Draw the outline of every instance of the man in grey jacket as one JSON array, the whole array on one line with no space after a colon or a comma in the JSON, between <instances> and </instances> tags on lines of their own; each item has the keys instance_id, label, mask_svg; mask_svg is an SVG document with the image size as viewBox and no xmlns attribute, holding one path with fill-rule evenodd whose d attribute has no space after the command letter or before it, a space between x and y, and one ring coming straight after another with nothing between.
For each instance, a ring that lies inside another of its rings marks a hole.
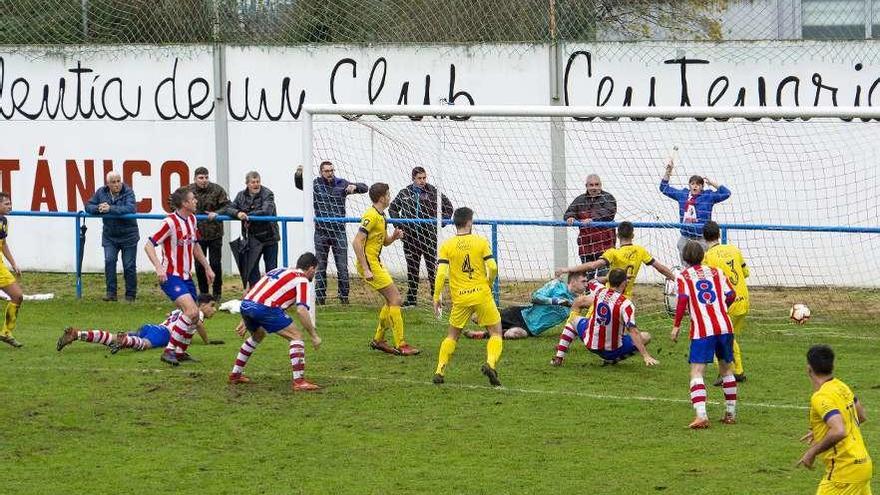
<instances>
[{"instance_id":1,"label":"man in grey jacket","mask_svg":"<svg viewBox=\"0 0 880 495\"><path fill-rule=\"evenodd\" d=\"M242 221L242 231L247 230L247 236L262 242L262 257L266 273L277 267L279 236L277 223L272 221L254 221L254 217L267 216L277 216L273 192L266 187L261 185L261 178L259 173L255 171L246 173L246 188L238 193L230 205L223 210L222 214L237 218ZM247 277L248 285L253 286L261 277L258 260Z\"/></svg>"},{"instance_id":2,"label":"man in grey jacket","mask_svg":"<svg viewBox=\"0 0 880 495\"><path fill-rule=\"evenodd\" d=\"M139 231L136 219L103 218L102 243L104 250L106 292L103 301L117 301L117 276L116 269L120 251L122 255L122 260L125 283L125 299L130 302L135 300L137 293L136 255L139 238ZM85 206L86 212L93 215L119 215L132 214L136 212L134 191L122 182L119 172L110 170L105 177L106 185L98 189Z\"/></svg>"}]
</instances>

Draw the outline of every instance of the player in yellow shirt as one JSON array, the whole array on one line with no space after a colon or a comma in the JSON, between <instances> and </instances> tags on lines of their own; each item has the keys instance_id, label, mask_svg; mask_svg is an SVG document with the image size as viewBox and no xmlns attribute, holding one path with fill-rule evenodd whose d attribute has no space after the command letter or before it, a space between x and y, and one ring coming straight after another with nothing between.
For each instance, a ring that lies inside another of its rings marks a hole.
<instances>
[{"instance_id":1,"label":"player in yellow shirt","mask_svg":"<svg viewBox=\"0 0 880 495\"><path fill-rule=\"evenodd\" d=\"M406 356L419 354L419 350L407 344L404 338L404 325L401 310L402 298L389 273L382 264L380 257L382 249L402 237L403 232L396 227L391 237L387 235L384 213L391 201L390 186L384 183L375 183L369 187L369 196L373 204L362 217L359 229L352 243L356 255L358 272L368 285L381 294L386 301L379 313L379 322L374 337L370 342L370 347L391 354ZM394 347L390 347L385 340L386 329L391 329L394 341Z\"/></svg>"},{"instance_id":2,"label":"player in yellow shirt","mask_svg":"<svg viewBox=\"0 0 880 495\"><path fill-rule=\"evenodd\" d=\"M21 276L21 272L16 263L10 250L7 239L8 231L8 225L6 216L12 209L11 198L8 192L0 192L0 251L12 267L12 272L0 259L0 287L10 298L6 305L4 318L0 325L0 341L17 348L23 345L14 338L13 333L16 326L18 312L23 300L23 292L16 278Z\"/></svg>"},{"instance_id":3,"label":"player in yellow shirt","mask_svg":"<svg viewBox=\"0 0 880 495\"><path fill-rule=\"evenodd\" d=\"M808 372L814 391L810 401L810 431L800 439L810 445L797 464L812 469L816 455L823 454L826 470L818 486L816 495L871 495L870 483L873 473L872 461L868 453L860 429L860 424L866 420L863 406L847 385L832 375L834 366L834 354L832 349L825 345L817 345L810 348L807 353Z\"/></svg>"},{"instance_id":4,"label":"player in yellow shirt","mask_svg":"<svg viewBox=\"0 0 880 495\"><path fill-rule=\"evenodd\" d=\"M435 384L443 384L447 366L453 354L461 332L472 315L476 316L477 323L487 329L490 335L487 345L487 359L480 369L494 387L501 386L496 369L503 348L501 317L494 300L491 287L497 274L497 267L488 241L483 237L472 233L473 210L463 207L454 210L453 219L456 229L456 236L447 240L441 245L438 255L438 267L434 285L433 304L438 316L442 310L440 298L448 274L452 304L449 320L448 336L441 342L438 363L433 380Z\"/></svg>"},{"instance_id":5,"label":"player in yellow shirt","mask_svg":"<svg viewBox=\"0 0 880 495\"><path fill-rule=\"evenodd\" d=\"M720 227L715 221L707 221L704 225L703 236L707 243L703 264L721 270L732 285L736 294L736 298L733 304L727 309L734 331L733 355L734 359L733 365L734 375L737 382L744 382L746 378L742 362L741 350L738 342L745 327L746 316L749 310L749 294L746 279L749 275L749 269L739 249L731 244L720 244ZM721 386L722 380L720 376L713 385Z\"/></svg>"},{"instance_id":6,"label":"player in yellow shirt","mask_svg":"<svg viewBox=\"0 0 880 495\"><path fill-rule=\"evenodd\" d=\"M675 280L675 276L669 268L654 259L643 246L633 244L634 234L634 227L631 222L625 221L619 224L617 228L617 235L619 242L619 247L609 249L604 252L598 260L582 264L574 267L558 269L557 276L563 273L580 272L591 272L604 267L611 269L623 269L627 275L627 280L631 281L625 288L624 295L631 300L635 285L635 281L642 265L651 266L669 280Z\"/></svg>"}]
</instances>

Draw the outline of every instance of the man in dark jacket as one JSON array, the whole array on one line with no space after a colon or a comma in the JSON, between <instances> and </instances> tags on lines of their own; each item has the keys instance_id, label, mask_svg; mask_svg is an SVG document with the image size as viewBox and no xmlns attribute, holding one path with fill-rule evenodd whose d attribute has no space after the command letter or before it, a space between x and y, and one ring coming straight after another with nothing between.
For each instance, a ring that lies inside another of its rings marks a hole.
<instances>
[{"instance_id":1,"label":"man in dark jacket","mask_svg":"<svg viewBox=\"0 0 880 495\"><path fill-rule=\"evenodd\" d=\"M408 292L403 307L411 307L417 305L417 299L421 261L423 256L428 274L429 294L433 294L433 286L436 268L437 236L437 206L438 190L432 185L427 183L427 174L423 167L417 166L411 172L412 184L399 191L389 208L389 213L392 218L421 219L431 219L435 222L415 223L400 223L396 225L404 231L403 246L407 267ZM444 195L440 195L442 206L442 218L450 218L453 212L453 208L449 199Z\"/></svg>"},{"instance_id":2,"label":"man in dark jacket","mask_svg":"<svg viewBox=\"0 0 880 495\"><path fill-rule=\"evenodd\" d=\"M121 250L125 285L125 299L130 302L135 300L137 293L136 255L139 238L138 226L136 219L103 218L102 245L104 249L106 292L103 301L117 301L117 277L116 270L118 258ZM85 206L87 213L94 215L119 215L132 214L136 212L134 191L128 186L123 184L119 172L111 171L106 174L106 185L98 189Z\"/></svg>"},{"instance_id":3,"label":"man in dark jacket","mask_svg":"<svg viewBox=\"0 0 880 495\"><path fill-rule=\"evenodd\" d=\"M259 172L251 171L246 174L246 188L238 193L232 203L224 209L222 213L237 218L242 221L242 230L247 232L247 236L262 242L262 257L266 273L277 267L279 235L277 223L264 221L251 221L251 217L270 216L277 216L273 192L266 187L261 185L261 178ZM253 286L261 277L259 266L259 261L257 261L247 278L249 286Z\"/></svg>"},{"instance_id":4,"label":"man in dark jacket","mask_svg":"<svg viewBox=\"0 0 880 495\"><path fill-rule=\"evenodd\" d=\"M597 228L589 227L588 224L593 221L608 222L614 221L617 208L616 200L613 195L603 190L600 177L595 174L589 174L586 179L586 192L576 197L566 211L563 218L569 225L573 225L577 220L581 226L577 240L578 252L581 263L596 261L601 256L603 252L615 246L615 230L611 228ZM587 274L588 278L598 277L607 274L608 267L597 270L594 274Z\"/></svg>"},{"instance_id":5,"label":"man in dark jacket","mask_svg":"<svg viewBox=\"0 0 880 495\"><path fill-rule=\"evenodd\" d=\"M349 277L347 260L348 242L344 223L336 222L316 221L314 238L315 248L318 264L315 281L316 304L324 304L326 297L326 274L329 252L332 248L338 275L338 293L341 304L349 304ZM315 178L313 184L313 204L315 217L346 217L346 199L348 195L366 193L369 187L364 183L353 183L335 176L335 167L331 161L323 161L320 165L320 176ZM296 188L303 190L302 166L299 166L295 174L294 180Z\"/></svg>"},{"instance_id":6,"label":"man in dark jacket","mask_svg":"<svg viewBox=\"0 0 880 495\"><path fill-rule=\"evenodd\" d=\"M194 173L194 183L189 186L197 200L197 208L196 213L200 215L208 215L208 219L198 221L198 227L200 238L199 242L215 275L212 290L213 298L219 301L222 295L222 266L221 262L223 237L224 230L223 223L214 219L218 214L226 209L231 204L227 193L220 185L210 182L208 169L204 167L198 167ZM207 294L209 289L205 271L201 264L196 264L195 270L200 294Z\"/></svg>"}]
</instances>

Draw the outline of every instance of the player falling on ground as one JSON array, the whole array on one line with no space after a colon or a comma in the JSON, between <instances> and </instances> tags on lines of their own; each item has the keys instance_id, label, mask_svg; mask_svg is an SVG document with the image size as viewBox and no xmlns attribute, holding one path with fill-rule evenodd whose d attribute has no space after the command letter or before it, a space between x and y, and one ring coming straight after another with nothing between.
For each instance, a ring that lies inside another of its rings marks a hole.
<instances>
[{"instance_id":1,"label":"player falling on ground","mask_svg":"<svg viewBox=\"0 0 880 495\"><path fill-rule=\"evenodd\" d=\"M371 348L391 354L406 356L417 355L421 351L406 343L404 336L404 324L401 310L402 298L389 273L382 264L380 258L382 248L389 245L403 236L403 231L396 227L391 236L387 235L384 213L391 201L391 193L387 183L375 183L369 187L369 196L373 204L362 217L359 229L352 243L356 255L358 272L368 285L382 295L385 301L379 313L379 322L374 337L369 344ZM386 332L389 328L393 332L394 346L389 346L385 339Z\"/></svg>"},{"instance_id":2,"label":"player falling on ground","mask_svg":"<svg viewBox=\"0 0 880 495\"><path fill-rule=\"evenodd\" d=\"M834 354L832 349L825 345L817 345L810 348L807 353L808 372L814 391L810 401L810 431L800 439L810 445L797 464L812 469L816 456L823 454L826 470L818 486L817 495L870 495L873 466L860 430L860 424L866 421L864 406L847 385L832 375L834 367Z\"/></svg>"},{"instance_id":3,"label":"player falling on ground","mask_svg":"<svg viewBox=\"0 0 880 495\"><path fill-rule=\"evenodd\" d=\"M664 265L654 259L644 247L633 243L634 235L634 228L632 222L624 221L619 224L617 230L617 236L619 240L619 247L609 249L604 252L598 260L573 267L556 270L557 275L564 273L577 272L584 272L589 273L605 267L612 269L622 269L626 273L628 281L624 295L628 298L632 298L636 278L643 264L651 266L669 280L674 280L675 276L671 270Z\"/></svg>"},{"instance_id":4,"label":"player falling on ground","mask_svg":"<svg viewBox=\"0 0 880 495\"><path fill-rule=\"evenodd\" d=\"M189 358L185 346L181 347L179 343L188 342L192 337L191 329L199 311L196 301L196 289L191 277L193 258L204 267L209 286L213 281L215 275L197 242L199 238L195 215L197 201L189 187L180 187L171 194L170 202L175 211L164 219L158 231L148 238L149 242L145 243L145 252L154 267L162 289L181 311L179 318L170 326L171 337L159 359L175 367L178 363L178 357ZM158 257L155 247L162 245L162 261Z\"/></svg>"},{"instance_id":5,"label":"player falling on ground","mask_svg":"<svg viewBox=\"0 0 880 495\"><path fill-rule=\"evenodd\" d=\"M501 316L495 303L491 289L498 269L488 242L484 237L472 233L474 211L463 206L453 212L453 221L456 228L456 236L444 241L438 252L438 268L434 285L433 304L437 315L441 313L441 295L448 274L452 306L450 312L448 334L440 346L438 364L432 381L436 384L444 383L447 366L453 354L461 332L472 315L476 314L477 324L486 328L490 335L487 345L487 359L480 369L494 387L501 386L496 367L502 353Z\"/></svg>"},{"instance_id":6,"label":"player falling on ground","mask_svg":"<svg viewBox=\"0 0 880 495\"><path fill-rule=\"evenodd\" d=\"M732 285L736 293L736 298L733 304L727 310L732 323L735 337L733 344L733 366L734 376L737 382L744 382L746 378L742 362L741 350L738 343L745 328L746 317L749 310L749 293L746 280L750 273L740 250L732 244L720 244L720 227L715 221L709 221L704 224L703 233L707 246L703 264L722 271ZM720 375L713 385L718 387L723 383Z\"/></svg>"},{"instance_id":7,"label":"player falling on ground","mask_svg":"<svg viewBox=\"0 0 880 495\"><path fill-rule=\"evenodd\" d=\"M318 263L317 257L311 251L299 256L295 268L281 267L270 271L259 280L245 295L240 307L242 320L236 330L242 338L247 331L250 335L241 346L228 379L229 384L250 383L250 379L243 375L244 368L252 354L269 332L288 340L290 362L292 370L292 380L291 387L293 391L306 391L317 390L321 387L306 380L304 376L305 366L305 347L302 334L285 310L292 305L296 306L297 317L302 327L309 333L313 346L317 351L322 341L316 331L309 312L308 293L309 282L314 278Z\"/></svg>"},{"instance_id":8,"label":"player falling on ground","mask_svg":"<svg viewBox=\"0 0 880 495\"><path fill-rule=\"evenodd\" d=\"M8 192L0 192L0 245L3 255L12 268L11 272L1 260L0 263L0 290L4 291L10 298L5 307L5 314L0 331L0 341L16 348L24 346L12 335L17 323L17 316L23 301L23 292L16 279L22 275L12 255L8 242L8 221L6 216L12 209L11 198Z\"/></svg>"},{"instance_id":9,"label":"player falling on ground","mask_svg":"<svg viewBox=\"0 0 880 495\"><path fill-rule=\"evenodd\" d=\"M583 294L587 285L587 280L583 272L569 272L566 283L556 277L531 294L531 304L527 306L512 306L501 310L501 323L504 339L517 339L535 336L566 321L569 317L570 309L578 294ZM463 335L472 339L484 339L488 337L488 331L476 331L466 330Z\"/></svg>"},{"instance_id":10,"label":"player falling on ground","mask_svg":"<svg viewBox=\"0 0 880 495\"><path fill-rule=\"evenodd\" d=\"M170 313L162 324L144 324L135 332L114 332L98 329L90 329L82 330L72 327L67 327L57 341L56 348L58 352L77 340L90 343L108 346L113 354L122 349L130 349L140 351L166 346L171 338L171 328L183 313L178 309ZM199 315L193 326L191 333L197 332L205 344L223 344L222 340L210 340L205 329L204 321L211 318L216 312L215 299L209 294L200 294L197 299ZM185 349L189 347L190 341L184 341L177 344ZM182 358L178 356L178 361L196 361L193 357Z\"/></svg>"},{"instance_id":11,"label":"player falling on ground","mask_svg":"<svg viewBox=\"0 0 880 495\"><path fill-rule=\"evenodd\" d=\"M588 285L589 296L579 297L572 306L571 313L573 317L565 327L556 348L556 355L551 361L552 366L561 366L573 339L577 338L583 341L587 349L603 359L603 364L614 364L640 352L646 366L653 366L660 363L648 353L646 347L652 336L647 332L641 332L636 325L634 304L624 295L627 283L626 271L615 267L608 274L608 287L604 286L596 280L591 280ZM577 316L587 305L592 307L591 316L587 318Z\"/></svg>"},{"instance_id":12,"label":"player falling on ground","mask_svg":"<svg viewBox=\"0 0 880 495\"><path fill-rule=\"evenodd\" d=\"M704 379L705 367L717 357L725 401L726 411L721 420L725 424L736 424L737 385L732 370L734 333L727 309L735 300L736 294L729 281L721 271L708 266L703 266L704 248L696 241L687 241L681 255L688 266L676 279L678 300L671 337L673 342L677 341L680 330L680 324L686 310L690 312L690 397L697 416L688 426L693 429L708 428L710 424L706 409L707 394Z\"/></svg>"}]
</instances>

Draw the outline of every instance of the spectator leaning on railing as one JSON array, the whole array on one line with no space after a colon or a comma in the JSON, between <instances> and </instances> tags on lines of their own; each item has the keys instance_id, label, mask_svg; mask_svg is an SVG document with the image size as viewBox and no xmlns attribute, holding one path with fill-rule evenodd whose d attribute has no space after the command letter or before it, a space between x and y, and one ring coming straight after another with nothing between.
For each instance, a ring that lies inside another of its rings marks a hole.
<instances>
[{"instance_id":1,"label":"spectator leaning on railing","mask_svg":"<svg viewBox=\"0 0 880 495\"><path fill-rule=\"evenodd\" d=\"M117 301L117 279L116 268L119 255L121 250L125 285L125 299L130 302L135 300L137 293L136 257L139 238L139 231L136 219L103 218L102 244L104 252L106 291L103 301ZM93 215L120 215L136 213L135 194L130 187L122 183L120 174L114 170L106 174L106 185L98 189L85 206L86 211Z\"/></svg>"},{"instance_id":2,"label":"spectator leaning on railing","mask_svg":"<svg viewBox=\"0 0 880 495\"><path fill-rule=\"evenodd\" d=\"M332 248L338 276L338 293L341 304L349 304L349 278L347 260L348 246L345 223L321 221L315 223L314 243L318 264L315 280L316 304L324 304L326 297L326 274L329 252ZM346 199L348 195L366 193L369 187L364 183L355 183L335 176L335 167L331 161L323 161L320 165L320 176L313 180L313 204L315 217L346 217ZM296 169L294 180L296 188L303 190L303 182L302 165Z\"/></svg>"},{"instance_id":3,"label":"spectator leaning on railing","mask_svg":"<svg viewBox=\"0 0 880 495\"><path fill-rule=\"evenodd\" d=\"M568 225L573 225L577 220L581 225L577 240L578 252L581 263L597 261L605 251L615 246L615 228L590 227L589 222L613 222L617 211L617 205L615 197L610 193L602 189L602 183L600 177L596 174L591 174L586 177L585 183L586 187L585 193L576 197L569 206L563 216ZM600 269L593 273L586 274L589 278L607 275L608 267Z\"/></svg>"},{"instance_id":4,"label":"spectator leaning on railing","mask_svg":"<svg viewBox=\"0 0 880 495\"><path fill-rule=\"evenodd\" d=\"M255 171L246 173L246 188L238 193L232 203L223 210L222 214L237 218L243 222L242 229L247 231L247 236L256 240L262 244L262 257L265 268L265 273L277 268L278 246L280 238L277 223L273 221L250 221L251 217L270 216L277 216L274 194L271 190L261 184L261 178L259 173ZM254 265L247 278L250 287L260 279L259 260Z\"/></svg>"}]
</instances>

